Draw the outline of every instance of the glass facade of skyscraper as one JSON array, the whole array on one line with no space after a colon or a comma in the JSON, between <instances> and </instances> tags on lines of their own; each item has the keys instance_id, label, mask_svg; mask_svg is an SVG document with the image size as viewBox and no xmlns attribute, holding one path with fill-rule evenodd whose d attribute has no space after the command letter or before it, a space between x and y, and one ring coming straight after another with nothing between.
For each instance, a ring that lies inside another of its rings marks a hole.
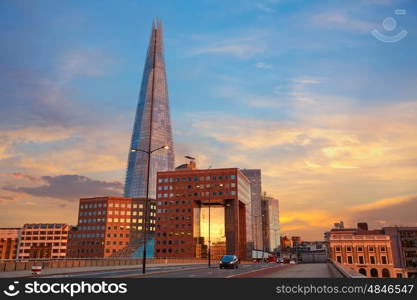
<instances>
[{"instance_id":1,"label":"glass facade of skyscraper","mask_svg":"<svg viewBox=\"0 0 417 300\"><path fill-rule=\"evenodd\" d=\"M147 154L141 151L131 152L130 149L137 149L145 151L152 150L166 145L170 148L157 151L151 154L150 168L149 197L155 199L156 189L156 176L158 171L166 171L174 169L174 153L171 124L170 119L168 95L163 49L163 41L162 24L159 22L154 22L145 64L137 109L129 154L124 193L126 197L146 197L147 167ZM148 146L150 141L151 147Z\"/></svg>"}]
</instances>

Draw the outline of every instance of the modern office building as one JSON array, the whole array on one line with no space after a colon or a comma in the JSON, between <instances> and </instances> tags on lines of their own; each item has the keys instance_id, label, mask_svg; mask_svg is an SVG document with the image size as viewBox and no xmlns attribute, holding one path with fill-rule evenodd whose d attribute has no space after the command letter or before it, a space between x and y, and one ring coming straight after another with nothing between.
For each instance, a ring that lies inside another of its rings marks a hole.
<instances>
[{"instance_id":1,"label":"modern office building","mask_svg":"<svg viewBox=\"0 0 417 300\"><path fill-rule=\"evenodd\" d=\"M327 236L327 245L330 258L339 263L345 268L354 270L368 277L406 277L407 275L402 268L395 267L390 236L386 234L381 230L368 230L363 223L357 228L337 228L331 229Z\"/></svg>"},{"instance_id":2,"label":"modern office building","mask_svg":"<svg viewBox=\"0 0 417 300\"><path fill-rule=\"evenodd\" d=\"M273 197L267 196L265 192L261 200L261 208L263 240L263 248L267 251L275 252L279 250L280 242L279 214L279 201Z\"/></svg>"},{"instance_id":3,"label":"modern office building","mask_svg":"<svg viewBox=\"0 0 417 300\"><path fill-rule=\"evenodd\" d=\"M406 277L411 278L417 278L417 227L384 227L382 230L385 234L390 236L393 256L394 266L396 268L401 268L404 270Z\"/></svg>"},{"instance_id":4,"label":"modern office building","mask_svg":"<svg viewBox=\"0 0 417 300\"><path fill-rule=\"evenodd\" d=\"M24 224L24 225L21 231L21 235L19 247L19 253L18 255L19 259L29 259L52 258L61 259L66 257L68 241L68 236L71 226L64 223L37 223L35 224Z\"/></svg>"},{"instance_id":5,"label":"modern office building","mask_svg":"<svg viewBox=\"0 0 417 300\"><path fill-rule=\"evenodd\" d=\"M197 169L194 160L189 163L179 166L174 171L158 172L157 183L157 213L156 220L155 257L184 257L207 258L209 248L209 232L210 234L211 258L217 259L226 254L235 254L241 259L245 259L251 256L251 252L253 248L250 197L250 182L238 168L206 169Z\"/></svg>"},{"instance_id":6,"label":"modern office building","mask_svg":"<svg viewBox=\"0 0 417 300\"><path fill-rule=\"evenodd\" d=\"M18 256L19 245L20 233L21 229L19 228L0 228L0 260L16 259Z\"/></svg>"},{"instance_id":7,"label":"modern office building","mask_svg":"<svg viewBox=\"0 0 417 300\"><path fill-rule=\"evenodd\" d=\"M242 173L249 179L251 188L251 208L253 231L254 247L259 250L263 249L262 219L262 212L261 203L262 193L261 170L259 169L241 169Z\"/></svg>"},{"instance_id":8,"label":"modern office building","mask_svg":"<svg viewBox=\"0 0 417 300\"><path fill-rule=\"evenodd\" d=\"M269 202L265 192L264 195L261 200L261 222L262 226L263 242L263 250L267 251L271 251L270 246L270 238L269 209Z\"/></svg>"},{"instance_id":9,"label":"modern office building","mask_svg":"<svg viewBox=\"0 0 417 300\"><path fill-rule=\"evenodd\" d=\"M75 258L80 258L127 257L142 257L143 245L143 236L145 209L145 200L140 198L116 197L96 197L92 198L81 198L79 204L78 226L70 232L68 251L68 257ZM151 200L148 228L147 257L153 257L153 239L155 216L155 207L154 200Z\"/></svg>"},{"instance_id":10,"label":"modern office building","mask_svg":"<svg viewBox=\"0 0 417 300\"><path fill-rule=\"evenodd\" d=\"M149 198L155 199L156 179L156 175L158 171L174 170L174 152L169 107L167 84L163 48L163 40L162 23L154 21L145 64L140 92L129 153L124 192L125 197L146 198L147 170L148 155L144 151L154 150L167 145L169 149L163 149L153 152L151 156L150 165ZM131 149L138 149L142 151L132 152Z\"/></svg>"},{"instance_id":11,"label":"modern office building","mask_svg":"<svg viewBox=\"0 0 417 300\"><path fill-rule=\"evenodd\" d=\"M269 212L268 214L269 218L268 223L269 221L269 232L270 230L269 237L269 247L270 251L276 251L279 249L280 243L280 236L279 215L279 200L272 197L265 196L268 203L269 208Z\"/></svg>"}]
</instances>

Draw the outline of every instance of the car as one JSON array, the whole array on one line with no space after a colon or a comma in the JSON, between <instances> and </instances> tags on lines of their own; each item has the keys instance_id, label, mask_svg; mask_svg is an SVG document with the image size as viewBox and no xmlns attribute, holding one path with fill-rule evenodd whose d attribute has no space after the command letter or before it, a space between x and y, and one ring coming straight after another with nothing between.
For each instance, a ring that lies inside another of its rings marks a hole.
<instances>
[{"instance_id":1,"label":"car","mask_svg":"<svg viewBox=\"0 0 417 300\"><path fill-rule=\"evenodd\" d=\"M291 264L296 264L296 261L294 260L292 260L288 263Z\"/></svg>"},{"instance_id":2,"label":"car","mask_svg":"<svg viewBox=\"0 0 417 300\"><path fill-rule=\"evenodd\" d=\"M277 258L276 263L281 263L281 264L285 262L284 258Z\"/></svg>"},{"instance_id":3,"label":"car","mask_svg":"<svg viewBox=\"0 0 417 300\"><path fill-rule=\"evenodd\" d=\"M219 263L219 267L220 269L224 268L228 268L237 269L239 265L239 260L237 256L235 255L224 255L221 259Z\"/></svg>"}]
</instances>

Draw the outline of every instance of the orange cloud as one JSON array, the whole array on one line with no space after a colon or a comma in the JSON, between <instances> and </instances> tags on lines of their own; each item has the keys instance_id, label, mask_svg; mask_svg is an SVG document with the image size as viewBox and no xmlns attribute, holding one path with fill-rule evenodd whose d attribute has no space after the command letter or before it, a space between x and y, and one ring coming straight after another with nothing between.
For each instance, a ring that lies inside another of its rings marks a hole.
<instances>
[{"instance_id":1,"label":"orange cloud","mask_svg":"<svg viewBox=\"0 0 417 300\"><path fill-rule=\"evenodd\" d=\"M385 208L392 206L396 206L405 204L412 201L416 199L417 195L407 195L405 196L401 196L390 198L388 198L372 202L354 206L351 209L351 211L356 212L361 212L365 211L378 209Z\"/></svg>"}]
</instances>

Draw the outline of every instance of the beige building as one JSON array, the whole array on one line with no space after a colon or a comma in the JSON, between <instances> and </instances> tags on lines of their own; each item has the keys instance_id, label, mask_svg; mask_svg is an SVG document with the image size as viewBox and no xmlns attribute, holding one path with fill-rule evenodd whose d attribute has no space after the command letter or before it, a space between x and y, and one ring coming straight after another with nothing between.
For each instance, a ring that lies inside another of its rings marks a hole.
<instances>
[{"instance_id":1,"label":"beige building","mask_svg":"<svg viewBox=\"0 0 417 300\"><path fill-rule=\"evenodd\" d=\"M37 224L25 224L21 231L21 237L18 258L21 259L57 258L66 258L66 253L68 238L68 234L71 228L70 225L62 223L39 223Z\"/></svg>"},{"instance_id":2,"label":"beige building","mask_svg":"<svg viewBox=\"0 0 417 300\"><path fill-rule=\"evenodd\" d=\"M368 277L388 277L392 278L399 277L406 277L406 273L400 268L396 268L394 265L390 236L385 234L380 230L368 230L366 223L361 223L358 228L345 229L343 228L333 229L326 235L329 254L331 259L339 263L347 269L351 269Z\"/></svg>"},{"instance_id":3,"label":"beige building","mask_svg":"<svg viewBox=\"0 0 417 300\"><path fill-rule=\"evenodd\" d=\"M20 228L0 228L0 259L16 259L19 248L19 242Z\"/></svg>"}]
</instances>

